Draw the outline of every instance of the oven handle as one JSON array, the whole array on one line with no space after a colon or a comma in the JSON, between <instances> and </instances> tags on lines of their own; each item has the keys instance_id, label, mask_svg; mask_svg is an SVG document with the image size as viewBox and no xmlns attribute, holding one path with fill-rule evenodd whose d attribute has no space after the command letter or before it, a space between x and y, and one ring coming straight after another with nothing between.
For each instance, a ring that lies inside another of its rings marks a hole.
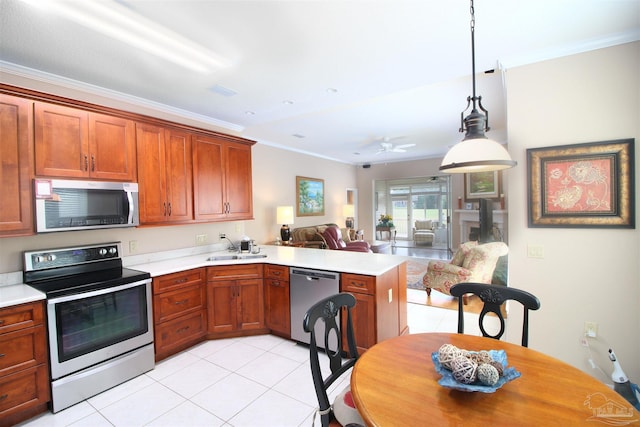
<instances>
[{"instance_id":1,"label":"oven handle","mask_svg":"<svg viewBox=\"0 0 640 427\"><path fill-rule=\"evenodd\" d=\"M49 305L70 301L87 298L119 291L143 285L147 285L151 283L151 278L142 280L118 286L105 288L92 291L69 295L59 297L48 300Z\"/></svg>"}]
</instances>

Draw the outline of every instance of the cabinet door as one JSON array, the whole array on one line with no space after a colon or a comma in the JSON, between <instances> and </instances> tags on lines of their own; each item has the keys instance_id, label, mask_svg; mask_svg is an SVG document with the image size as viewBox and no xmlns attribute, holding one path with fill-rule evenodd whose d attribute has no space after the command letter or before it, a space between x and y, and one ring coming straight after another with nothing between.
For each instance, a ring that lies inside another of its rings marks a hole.
<instances>
[{"instance_id":1,"label":"cabinet door","mask_svg":"<svg viewBox=\"0 0 640 427\"><path fill-rule=\"evenodd\" d=\"M351 311L352 315L352 319L357 347L360 354L367 349L373 346L376 342L376 324L375 301L375 296L357 293L352 293L356 299L356 305ZM346 335L343 335L343 344L345 351L347 348ZM346 327L343 323L343 327L346 332ZM346 320L346 314L342 317Z\"/></svg>"},{"instance_id":2,"label":"cabinet door","mask_svg":"<svg viewBox=\"0 0 640 427\"><path fill-rule=\"evenodd\" d=\"M264 306L263 283L262 279L251 279L247 280L237 280L237 328L240 330L247 330L264 328L265 324L264 315Z\"/></svg>"},{"instance_id":3,"label":"cabinet door","mask_svg":"<svg viewBox=\"0 0 640 427\"><path fill-rule=\"evenodd\" d=\"M208 333L228 332L236 330L236 315L237 311L236 304L236 296L237 290L235 281L221 281L208 283L207 288L207 303Z\"/></svg>"},{"instance_id":4,"label":"cabinet door","mask_svg":"<svg viewBox=\"0 0 640 427\"><path fill-rule=\"evenodd\" d=\"M226 146L225 166L226 180L225 198L227 205L227 218L232 219L253 219L252 198L252 180L251 147L241 144L230 144Z\"/></svg>"},{"instance_id":5,"label":"cabinet door","mask_svg":"<svg viewBox=\"0 0 640 427\"><path fill-rule=\"evenodd\" d=\"M35 175L57 177L89 177L88 118L88 112L72 108L50 104L35 102Z\"/></svg>"},{"instance_id":6,"label":"cabinet door","mask_svg":"<svg viewBox=\"0 0 640 427\"><path fill-rule=\"evenodd\" d=\"M167 188L167 198L168 214L166 220L171 222L180 221L190 221L193 219L192 182L192 159L190 135L186 132L174 130L167 130L165 136L165 157Z\"/></svg>"},{"instance_id":7,"label":"cabinet door","mask_svg":"<svg viewBox=\"0 0 640 427\"><path fill-rule=\"evenodd\" d=\"M272 332L285 337L290 337L290 289L289 282L277 279L271 279L267 278L265 281L265 286L264 290L265 294L265 304L266 326L272 330Z\"/></svg>"},{"instance_id":8,"label":"cabinet door","mask_svg":"<svg viewBox=\"0 0 640 427\"><path fill-rule=\"evenodd\" d=\"M90 177L98 179L128 181L137 182L135 146L135 125L133 121L105 115L89 113L89 145L90 159L89 163Z\"/></svg>"},{"instance_id":9,"label":"cabinet door","mask_svg":"<svg viewBox=\"0 0 640 427\"><path fill-rule=\"evenodd\" d=\"M5 95L0 95L0 159L0 219L0 235L24 235L33 234L32 195L31 177L32 173L31 161L32 151L31 145L32 114L32 102L16 97Z\"/></svg>"},{"instance_id":10,"label":"cabinet door","mask_svg":"<svg viewBox=\"0 0 640 427\"><path fill-rule=\"evenodd\" d=\"M138 165L140 223L155 223L164 221L167 213L167 194L165 174L165 157L164 128L138 123L136 127L136 142Z\"/></svg>"},{"instance_id":11,"label":"cabinet door","mask_svg":"<svg viewBox=\"0 0 640 427\"><path fill-rule=\"evenodd\" d=\"M194 216L196 220L219 220L225 217L224 183L223 160L223 142L214 138L197 135L193 137L193 175L194 197Z\"/></svg>"}]
</instances>

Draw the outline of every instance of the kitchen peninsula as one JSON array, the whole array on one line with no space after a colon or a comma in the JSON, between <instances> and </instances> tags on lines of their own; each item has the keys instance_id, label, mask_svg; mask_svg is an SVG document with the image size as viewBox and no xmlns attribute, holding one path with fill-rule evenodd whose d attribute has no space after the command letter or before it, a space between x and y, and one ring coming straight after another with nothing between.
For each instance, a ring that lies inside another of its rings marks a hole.
<instances>
[{"instance_id":1,"label":"kitchen peninsula","mask_svg":"<svg viewBox=\"0 0 640 427\"><path fill-rule=\"evenodd\" d=\"M290 338L290 324L304 319L289 319L289 267L295 267L331 271L340 274L340 291L352 292L358 302L353 312L353 319L359 349L364 350L382 340L407 333L406 263L403 258L390 255L374 254L278 246L262 246L260 254L265 257L210 261L209 257L228 255L227 251L188 254L188 250L160 254L142 255L125 259L125 264L129 267L150 273L154 282L154 320L156 331L156 359L159 360L207 339L268 333Z\"/></svg>"}]
</instances>

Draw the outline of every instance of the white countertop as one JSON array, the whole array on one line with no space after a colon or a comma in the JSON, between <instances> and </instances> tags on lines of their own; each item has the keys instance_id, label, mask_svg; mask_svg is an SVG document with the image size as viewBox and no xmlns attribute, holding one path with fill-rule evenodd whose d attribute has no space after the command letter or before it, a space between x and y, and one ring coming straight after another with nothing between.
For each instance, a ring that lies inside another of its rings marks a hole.
<instances>
[{"instance_id":1,"label":"white countertop","mask_svg":"<svg viewBox=\"0 0 640 427\"><path fill-rule=\"evenodd\" d=\"M13 284L15 285L0 286L0 308L37 301L45 299L45 294L25 284Z\"/></svg>"},{"instance_id":2,"label":"white countertop","mask_svg":"<svg viewBox=\"0 0 640 427\"><path fill-rule=\"evenodd\" d=\"M307 248L299 248L283 246L260 246L261 253L268 257L240 260L206 261L210 256L219 255L230 255L228 251L216 251L183 256L172 257L160 256L161 260L154 261L154 253L142 256L149 261L133 264L126 263L125 266L150 273L152 277L203 267L221 265L259 263L268 263L272 264L324 270L343 273L350 273L374 276L381 275L405 261L405 257L393 255ZM0 308L46 299L45 294L25 284L16 283L0 285Z\"/></svg>"},{"instance_id":3,"label":"white countertop","mask_svg":"<svg viewBox=\"0 0 640 427\"><path fill-rule=\"evenodd\" d=\"M264 263L305 268L318 269L337 272L345 272L357 274L376 276L384 273L405 261L405 257L383 254L376 254L347 251L289 247L285 246L261 246L261 255L266 253L267 257L241 260L207 261L208 257L215 255L228 255L229 251L222 251L193 255L147 263L129 265L128 267L150 273L152 277L183 271L194 268L221 265L259 263Z\"/></svg>"}]
</instances>

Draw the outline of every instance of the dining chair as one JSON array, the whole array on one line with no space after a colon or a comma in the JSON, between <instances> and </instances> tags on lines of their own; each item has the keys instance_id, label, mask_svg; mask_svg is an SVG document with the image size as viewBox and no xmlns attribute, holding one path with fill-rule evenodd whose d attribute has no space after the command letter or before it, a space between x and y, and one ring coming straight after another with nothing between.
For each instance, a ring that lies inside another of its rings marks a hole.
<instances>
[{"instance_id":1,"label":"dining chair","mask_svg":"<svg viewBox=\"0 0 640 427\"><path fill-rule=\"evenodd\" d=\"M364 426L364 422L354 406L349 384L336 398L331 406L327 392L329 387L333 384L352 368L359 357L352 323L351 310L356 304L356 298L351 293L339 293L323 299L314 304L306 313L303 322L304 331L310 334L310 364L312 376L319 407L316 412L320 414L322 427L326 427L330 425L356 425ZM325 353L329 360L330 374L323 378L319 356L321 352ZM346 325L346 335L342 334L340 318L341 311L346 317L346 321L341 325ZM342 339L346 336L348 348L348 355L343 350ZM319 320L323 320L324 328L320 324L316 325ZM323 329L320 337L316 334ZM324 351L318 348L322 347Z\"/></svg>"},{"instance_id":2,"label":"dining chair","mask_svg":"<svg viewBox=\"0 0 640 427\"><path fill-rule=\"evenodd\" d=\"M505 324L504 317L501 310L501 305L508 300L515 300L523 304L524 310L522 338L522 346L528 347L528 314L529 310L536 310L540 308L540 302L538 298L530 293L516 288L499 285L476 283L459 283L450 288L451 295L458 298L458 333L464 333L464 329L463 296L470 293L476 295L483 301L484 305L479 317L479 327L484 337L488 337L496 339L500 339L505 331ZM496 335L492 335L487 332L483 326L485 315L490 312L496 314L500 322L500 330Z\"/></svg>"}]
</instances>

